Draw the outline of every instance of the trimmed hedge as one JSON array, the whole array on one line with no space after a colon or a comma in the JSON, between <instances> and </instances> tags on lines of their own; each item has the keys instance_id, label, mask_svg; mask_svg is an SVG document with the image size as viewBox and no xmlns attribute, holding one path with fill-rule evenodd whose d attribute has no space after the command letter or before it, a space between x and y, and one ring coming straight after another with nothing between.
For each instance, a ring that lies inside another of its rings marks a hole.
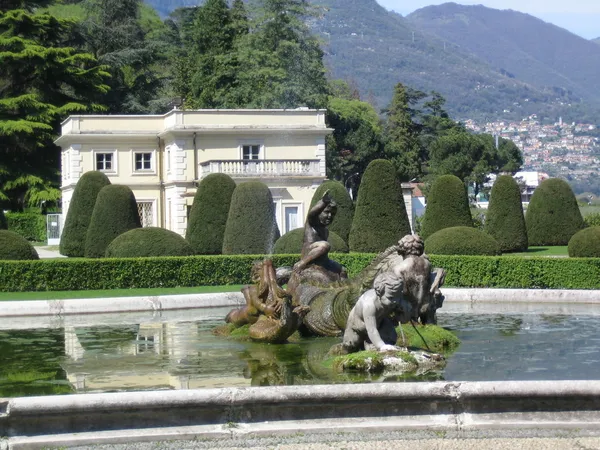
<instances>
[{"instance_id":1,"label":"trimmed hedge","mask_svg":"<svg viewBox=\"0 0 600 450\"><path fill-rule=\"evenodd\" d=\"M73 257L82 257L85 253L86 238L87 232L93 212L98 193L104 187L111 184L109 179L104 173L97 171L90 171L83 174L77 183L75 187L65 221L64 226L59 245L59 250L62 255Z\"/></svg>"},{"instance_id":2,"label":"trimmed hedge","mask_svg":"<svg viewBox=\"0 0 600 450\"><path fill-rule=\"evenodd\" d=\"M101 189L98 195L87 232L85 248L85 257L90 258L100 258L105 256L107 248L112 241L118 236L127 231L137 228L141 228L141 223L136 201L134 194L128 186L122 185L107 185Z\"/></svg>"},{"instance_id":3,"label":"trimmed hedge","mask_svg":"<svg viewBox=\"0 0 600 450\"><path fill-rule=\"evenodd\" d=\"M404 236L411 233L410 225L402 193L401 185L396 176L396 170L389 160L378 159L371 162L365 171L359 188L356 207L348 244L352 252L380 252L395 244Z\"/></svg>"},{"instance_id":4,"label":"trimmed hedge","mask_svg":"<svg viewBox=\"0 0 600 450\"><path fill-rule=\"evenodd\" d=\"M310 209L322 198L324 193L329 189L330 195L338 205L336 214L332 222L328 227L329 231L335 233L347 243L352 225L354 214L354 204L347 191L344 187L342 183L337 181L327 180L320 185L315 192L311 200Z\"/></svg>"},{"instance_id":5,"label":"trimmed hedge","mask_svg":"<svg viewBox=\"0 0 600 450\"><path fill-rule=\"evenodd\" d=\"M573 235L568 244L568 253L570 257L592 257L596 258L600 257L600 226L593 226L582 230Z\"/></svg>"},{"instance_id":6,"label":"trimmed hedge","mask_svg":"<svg viewBox=\"0 0 600 450\"><path fill-rule=\"evenodd\" d=\"M526 217L529 246L562 246L567 245L572 236L584 227L584 222L574 194L566 181L556 178L550 178L543 181L536 189L527 208Z\"/></svg>"},{"instance_id":7,"label":"trimmed hedge","mask_svg":"<svg viewBox=\"0 0 600 450\"><path fill-rule=\"evenodd\" d=\"M235 256L200 256L157 258L85 259L45 259L37 261L0 261L0 290L6 292L108 289L222 285L250 283L250 270L254 261L264 259L264 255L239 255ZM499 288L600 289L600 258L550 258L536 257L528 258L505 256L456 256L430 255L433 267L442 267L447 270L445 287ZM331 254L332 258L346 267L351 278L361 271L377 255L363 253L359 254ZM273 255L274 266L291 266L299 260L299 255Z\"/></svg>"},{"instance_id":8,"label":"trimmed hedge","mask_svg":"<svg viewBox=\"0 0 600 450\"><path fill-rule=\"evenodd\" d=\"M136 228L128 231L118 236L108 245L105 256L118 258L143 257L176 256L189 256L194 254L194 251L189 243L180 235L172 231L163 228L155 227L148 227L146 228Z\"/></svg>"},{"instance_id":9,"label":"trimmed hedge","mask_svg":"<svg viewBox=\"0 0 600 450\"><path fill-rule=\"evenodd\" d=\"M275 244L273 251L274 254L292 254L301 253L304 237L304 228L299 228L291 231L279 238ZM342 253L348 253L348 246L342 238L334 232L330 231L328 241L331 246L331 252Z\"/></svg>"},{"instance_id":10,"label":"trimmed hedge","mask_svg":"<svg viewBox=\"0 0 600 450\"><path fill-rule=\"evenodd\" d=\"M223 245L224 234L232 196L236 186L232 178L225 174L213 173L202 179L195 194L189 217L186 233L186 239L190 244L196 254L221 254Z\"/></svg>"},{"instance_id":11,"label":"trimmed hedge","mask_svg":"<svg viewBox=\"0 0 600 450\"><path fill-rule=\"evenodd\" d=\"M8 229L20 235L29 241L40 242L45 242L47 238L47 228L46 224L47 216L37 213L14 213L10 212L5 215L8 223Z\"/></svg>"},{"instance_id":12,"label":"trimmed hedge","mask_svg":"<svg viewBox=\"0 0 600 450\"><path fill-rule=\"evenodd\" d=\"M275 207L271 193L266 184L258 181L243 182L235 188L232 198L224 236L222 254L227 255L250 254L264 254L272 252L275 242L281 236L275 219Z\"/></svg>"},{"instance_id":13,"label":"trimmed hedge","mask_svg":"<svg viewBox=\"0 0 600 450\"><path fill-rule=\"evenodd\" d=\"M600 226L600 213L591 213L593 214L589 214L584 217L584 223L586 227L596 226Z\"/></svg>"},{"instance_id":14,"label":"trimmed hedge","mask_svg":"<svg viewBox=\"0 0 600 450\"><path fill-rule=\"evenodd\" d=\"M39 258L37 252L34 248L25 238L14 232L7 230L0 230L0 260L38 260Z\"/></svg>"},{"instance_id":15,"label":"trimmed hedge","mask_svg":"<svg viewBox=\"0 0 600 450\"><path fill-rule=\"evenodd\" d=\"M491 190L490 201L485 220L484 230L496 240L500 246L502 252L514 252L527 250L528 246L528 239L527 232L521 199L521 192L517 183L513 177L509 175L500 175L497 178Z\"/></svg>"},{"instance_id":16,"label":"trimmed hedge","mask_svg":"<svg viewBox=\"0 0 600 450\"><path fill-rule=\"evenodd\" d=\"M471 227L450 227L438 231L425 240L425 251L427 254L446 255L483 255L492 256L501 254L500 246L494 238L486 233Z\"/></svg>"},{"instance_id":17,"label":"trimmed hedge","mask_svg":"<svg viewBox=\"0 0 600 450\"><path fill-rule=\"evenodd\" d=\"M424 240L441 229L460 226L473 227L473 222L471 214L466 190L463 182L457 177L453 175L444 175L437 178L432 185L429 195L428 195L426 208L421 227L421 236Z\"/></svg>"}]
</instances>

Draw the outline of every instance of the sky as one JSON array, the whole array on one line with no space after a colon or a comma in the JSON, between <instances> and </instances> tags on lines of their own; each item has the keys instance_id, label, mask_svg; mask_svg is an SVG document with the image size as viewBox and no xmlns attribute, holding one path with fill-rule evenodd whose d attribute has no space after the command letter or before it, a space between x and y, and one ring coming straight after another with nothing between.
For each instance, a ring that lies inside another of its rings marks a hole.
<instances>
[{"instance_id":1,"label":"sky","mask_svg":"<svg viewBox=\"0 0 600 450\"><path fill-rule=\"evenodd\" d=\"M476 1L462 0L455 0L456 3L467 5L481 4L494 9L510 9L532 15L558 26L587 39L600 37L600 0L480 0ZM431 5L444 3L448 1L428 0L377 0L379 4L404 16L420 8Z\"/></svg>"}]
</instances>

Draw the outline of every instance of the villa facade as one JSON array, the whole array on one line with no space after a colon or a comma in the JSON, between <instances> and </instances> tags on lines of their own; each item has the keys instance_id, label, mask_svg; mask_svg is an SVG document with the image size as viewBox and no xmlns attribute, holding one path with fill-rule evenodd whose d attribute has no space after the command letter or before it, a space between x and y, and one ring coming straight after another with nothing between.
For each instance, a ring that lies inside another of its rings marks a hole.
<instances>
[{"instance_id":1,"label":"villa facade","mask_svg":"<svg viewBox=\"0 0 600 450\"><path fill-rule=\"evenodd\" d=\"M191 111L175 110L163 115L87 115L71 116L62 123L62 133L56 142L62 149L62 209L66 217L76 183L85 172L95 170L105 173L113 184L128 185L135 194L143 226L160 226L185 236L188 212L200 181L210 173L226 173L237 183L253 180L264 182L271 190L276 208L276 219L282 234L302 226L315 190L326 178L325 139L333 130L326 127L324 110L300 108L292 110L199 110Z\"/></svg>"}]
</instances>

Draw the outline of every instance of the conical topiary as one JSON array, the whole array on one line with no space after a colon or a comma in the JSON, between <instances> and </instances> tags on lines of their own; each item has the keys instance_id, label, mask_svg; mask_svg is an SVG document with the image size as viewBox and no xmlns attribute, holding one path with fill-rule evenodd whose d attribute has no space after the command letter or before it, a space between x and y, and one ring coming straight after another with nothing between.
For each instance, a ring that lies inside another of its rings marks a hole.
<instances>
[{"instance_id":1,"label":"conical topiary","mask_svg":"<svg viewBox=\"0 0 600 450\"><path fill-rule=\"evenodd\" d=\"M0 260L38 260L39 256L33 246L22 236L14 232L6 230L0 230Z\"/></svg>"},{"instance_id":2,"label":"conical topiary","mask_svg":"<svg viewBox=\"0 0 600 450\"><path fill-rule=\"evenodd\" d=\"M129 187L122 185L108 185L101 189L98 195L91 218L86 238L85 252L84 256L90 258L97 258L104 257L108 246L116 237L125 232L135 228L140 228L141 224L135 196Z\"/></svg>"},{"instance_id":3,"label":"conical topiary","mask_svg":"<svg viewBox=\"0 0 600 450\"><path fill-rule=\"evenodd\" d=\"M572 236L584 227L584 222L575 197L570 187L566 181L556 178L550 178L543 181L536 189L527 208L526 219L529 246L562 246L567 245Z\"/></svg>"},{"instance_id":4,"label":"conical topiary","mask_svg":"<svg viewBox=\"0 0 600 450\"><path fill-rule=\"evenodd\" d=\"M335 233L347 243L351 229L354 213L354 204L343 184L337 181L327 180L318 187L312 198L310 208L312 208L323 196L326 191L329 190L330 195L337 204L337 211L332 223L328 226L328 230Z\"/></svg>"},{"instance_id":5,"label":"conical topiary","mask_svg":"<svg viewBox=\"0 0 600 450\"><path fill-rule=\"evenodd\" d=\"M232 196L236 186L232 178L225 174L214 173L203 178L197 189L189 216L186 234L186 239L190 244L196 254L220 254L223 246L223 239Z\"/></svg>"},{"instance_id":6,"label":"conical topiary","mask_svg":"<svg viewBox=\"0 0 600 450\"><path fill-rule=\"evenodd\" d=\"M85 252L85 245L87 232L98 193L104 187L111 184L109 179L104 173L97 171L91 171L83 174L75 187L65 221L59 245L59 252L63 255L71 257L83 257Z\"/></svg>"},{"instance_id":7,"label":"conical topiary","mask_svg":"<svg viewBox=\"0 0 600 450\"><path fill-rule=\"evenodd\" d=\"M396 172L392 163L386 160L379 159L372 161L364 172L359 189L355 213L349 238L349 247L351 252L369 252L378 253L395 244L405 235L411 233L410 226L400 184L396 177Z\"/></svg>"},{"instance_id":8,"label":"conical topiary","mask_svg":"<svg viewBox=\"0 0 600 450\"><path fill-rule=\"evenodd\" d=\"M107 248L105 256L118 258L137 257L189 256L194 254L192 247L183 237L172 231L163 228L155 227L147 227L145 228L136 228L121 234L114 239Z\"/></svg>"},{"instance_id":9,"label":"conical topiary","mask_svg":"<svg viewBox=\"0 0 600 450\"><path fill-rule=\"evenodd\" d=\"M226 255L239 254L271 254L276 240L281 236L275 218L275 208L270 190L264 183L256 181L239 184L234 191L231 202L224 236L222 253Z\"/></svg>"},{"instance_id":10,"label":"conical topiary","mask_svg":"<svg viewBox=\"0 0 600 450\"><path fill-rule=\"evenodd\" d=\"M512 176L506 175L502 175L497 177L491 191L489 205L484 226L486 232L496 239L500 246L503 253L506 252L525 251L528 247L527 231L521 199L521 192L519 186Z\"/></svg>"},{"instance_id":11,"label":"conical topiary","mask_svg":"<svg viewBox=\"0 0 600 450\"><path fill-rule=\"evenodd\" d=\"M471 214L466 190L462 181L457 177L453 175L442 175L433 182L430 192L427 198L427 204L421 230L422 239L426 239L434 233L445 228L460 226L473 227L473 222Z\"/></svg>"}]
</instances>

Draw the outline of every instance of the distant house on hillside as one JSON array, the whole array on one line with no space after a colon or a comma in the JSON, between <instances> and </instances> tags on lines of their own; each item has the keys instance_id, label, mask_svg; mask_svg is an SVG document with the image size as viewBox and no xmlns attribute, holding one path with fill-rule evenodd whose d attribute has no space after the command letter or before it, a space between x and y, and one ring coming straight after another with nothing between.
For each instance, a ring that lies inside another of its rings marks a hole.
<instances>
[{"instance_id":1,"label":"distant house on hillside","mask_svg":"<svg viewBox=\"0 0 600 450\"><path fill-rule=\"evenodd\" d=\"M226 173L238 183L251 180L263 181L270 189L276 206L276 220L282 233L302 226L315 190L326 177L325 137L333 131L326 127L324 110L299 108L292 110L202 110L189 111L175 110L163 115L91 115L71 116L62 123L62 135L55 141L62 149L62 195L63 215L67 213L75 185L83 173L94 170L103 171L113 184L128 185L135 194L143 226L160 226L184 235L187 227L187 215L199 182L210 173Z\"/></svg>"}]
</instances>

